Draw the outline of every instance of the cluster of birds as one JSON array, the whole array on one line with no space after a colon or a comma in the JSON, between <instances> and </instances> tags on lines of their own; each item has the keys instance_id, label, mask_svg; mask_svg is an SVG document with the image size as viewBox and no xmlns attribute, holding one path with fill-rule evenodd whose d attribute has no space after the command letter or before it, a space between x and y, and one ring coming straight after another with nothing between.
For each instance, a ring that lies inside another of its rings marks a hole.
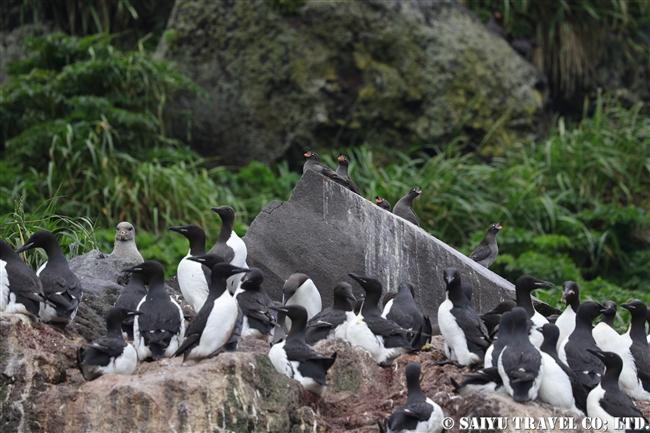
<instances>
[{"instance_id":1,"label":"cluster of birds","mask_svg":"<svg viewBox=\"0 0 650 433\"><path fill-rule=\"evenodd\" d=\"M365 350L378 365L389 366L398 356L426 348L436 330L415 303L415 286L408 282L401 283L396 291L385 296L381 281L371 276L348 274L366 293L363 301L356 300L350 284L342 281L333 288L333 305L323 310L320 293L307 274L297 273L287 277L281 302L274 302L263 288L264 276L260 269L246 266L247 246L233 230L235 212L228 205L212 208L223 220L217 242L207 251L205 230L196 225L169 227L189 240L189 252L178 264L177 278L184 299L196 312L186 328L182 309L165 289L164 270L159 262L142 258L135 244L135 229L126 221L117 226L113 255L127 258L137 265L123 269L132 276L106 317L107 335L78 350L78 364L85 380L92 380L104 374L133 374L139 362L183 355L183 361L207 359L225 351L235 351L241 337L252 337L272 344L268 355L277 371L300 382L306 390L321 396L327 388L326 375L338 356L319 353L311 347L320 340L339 337ZM644 328L648 309L640 300L622 305L633 314L629 332L621 336L612 328L615 303L579 302L577 283L565 282L563 295L568 308L551 323L534 309L530 292L554 285L526 275L516 281L516 301L504 301L489 312L480 316L471 305L472 286L463 282L457 269L445 269L446 299L438 308L438 328L444 339L448 361L459 366L483 366L460 382L452 381L456 392L462 395L480 389L511 395L517 401L539 400L577 412L606 419L617 417L643 417L630 398L650 400L650 349ZM41 230L33 234L17 251L0 239L0 312L25 314L40 321L66 324L73 320L83 296L81 284L70 268L53 233ZM406 404L380 423L380 431L442 431L442 408L423 394L420 385L420 364L410 362L406 367L408 398ZM345 156L341 155L337 172L321 164L316 153L306 152L305 170L311 169L353 190ZM490 226L485 237L469 258L488 268L497 256L496 235L502 227L499 222ZM418 221L411 204L422 191L416 187L397 203L392 212L417 225ZM46 251L49 260L35 273L17 254L38 247ZM592 330L592 322L601 312L606 318ZM400 208L411 212L396 213Z\"/></svg>"},{"instance_id":2,"label":"cluster of birds","mask_svg":"<svg viewBox=\"0 0 650 433\"><path fill-rule=\"evenodd\" d=\"M461 395L480 390L510 395L515 401L522 402L537 400L572 411L582 416L597 417L606 422L611 432L615 430L616 418L645 418L632 399L650 401L650 346L645 325L650 319L647 306L637 299L621 306L630 311L632 319L628 331L621 336L613 327L617 304L609 300L602 305L594 301L580 302L578 285L570 280L563 284L562 300L566 301L566 308L561 314L546 318L534 309L531 297L532 290L553 287L552 283L526 275L516 280L516 302L508 301L502 302L493 310L481 316L475 311L462 287L459 273L454 269L445 269L444 276L447 286L447 297L438 310L438 322L450 361L458 365L483 366L479 370L468 374L461 383L451 380L456 392ZM593 322L601 313L604 319L594 327Z\"/></svg>"}]
</instances>

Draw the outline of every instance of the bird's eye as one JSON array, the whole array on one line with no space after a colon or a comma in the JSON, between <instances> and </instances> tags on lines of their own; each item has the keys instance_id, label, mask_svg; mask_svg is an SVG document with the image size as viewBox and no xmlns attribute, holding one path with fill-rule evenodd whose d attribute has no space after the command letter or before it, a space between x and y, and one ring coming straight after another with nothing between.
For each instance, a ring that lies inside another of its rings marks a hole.
<instances>
[{"instance_id":1,"label":"bird's eye","mask_svg":"<svg viewBox=\"0 0 650 433\"><path fill-rule=\"evenodd\" d=\"M129 227L128 230L131 231L133 230L133 227Z\"/></svg>"}]
</instances>

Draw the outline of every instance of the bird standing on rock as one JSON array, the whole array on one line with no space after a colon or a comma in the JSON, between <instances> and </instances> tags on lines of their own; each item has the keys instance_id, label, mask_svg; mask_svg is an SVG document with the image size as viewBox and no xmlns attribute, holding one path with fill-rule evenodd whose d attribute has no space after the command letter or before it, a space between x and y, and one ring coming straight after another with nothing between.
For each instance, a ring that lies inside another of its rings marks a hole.
<instances>
[{"instance_id":1,"label":"bird standing on rock","mask_svg":"<svg viewBox=\"0 0 650 433\"><path fill-rule=\"evenodd\" d=\"M7 243L0 239L0 311L8 314L13 313L21 313L31 317L36 320L40 320L39 311L41 302L45 302L45 296L41 282L39 278L35 273Z\"/></svg>"},{"instance_id":2,"label":"bird standing on rock","mask_svg":"<svg viewBox=\"0 0 650 433\"><path fill-rule=\"evenodd\" d=\"M367 294L360 312L348 325L346 338L349 342L366 350L375 361L382 366L389 366L400 355L413 351L413 344L419 337L419 333L413 337L414 342L410 342L407 338L408 331L392 321L382 318L378 305L382 295L383 285L375 278L350 273L349 276L359 283Z\"/></svg>"},{"instance_id":3,"label":"bird standing on rock","mask_svg":"<svg viewBox=\"0 0 650 433\"><path fill-rule=\"evenodd\" d=\"M418 217L413 208L413 203L414 199L418 197L422 193L422 189L419 187L417 187L412 189L403 197L396 203L393 209L393 214L394 214L406 220L419 227L420 225Z\"/></svg>"},{"instance_id":4,"label":"bird standing on rock","mask_svg":"<svg viewBox=\"0 0 650 433\"><path fill-rule=\"evenodd\" d=\"M234 230L235 213L233 208L229 206L221 206L210 209L221 217L222 223L218 239L214 246L208 252L208 254L216 254L220 256L228 263L241 268L247 268L246 260L247 258L247 248L245 243L237 234ZM231 276L228 280L228 289L232 295L236 295L244 273Z\"/></svg>"},{"instance_id":5,"label":"bird standing on rock","mask_svg":"<svg viewBox=\"0 0 650 433\"><path fill-rule=\"evenodd\" d=\"M109 257L113 257L118 258L126 263L132 264L136 264L144 262L144 260L137 247L135 240L135 229L131 223L124 221L116 225L116 233L115 237L114 248Z\"/></svg>"},{"instance_id":6,"label":"bird standing on rock","mask_svg":"<svg viewBox=\"0 0 650 433\"><path fill-rule=\"evenodd\" d=\"M312 345L323 339L336 338L346 339L347 329L350 321L354 318L353 307L357 301L353 294L350 284L343 282L339 282L335 287L333 291L333 306L325 309L314 316L308 321L306 331L306 340L307 344Z\"/></svg>"},{"instance_id":7,"label":"bird standing on rock","mask_svg":"<svg viewBox=\"0 0 650 433\"><path fill-rule=\"evenodd\" d=\"M183 312L179 305L170 297L165 288L164 281L164 269L159 262L151 260L123 270L126 272L142 274L148 282L149 287L147 295L139 302L137 310L142 312L143 316L136 316L134 320L134 344L139 360L154 360L172 356L178 348L185 330Z\"/></svg>"},{"instance_id":8,"label":"bird standing on rock","mask_svg":"<svg viewBox=\"0 0 650 433\"><path fill-rule=\"evenodd\" d=\"M83 376L88 382L104 374L116 374L129 375L133 374L137 366L138 357L134 348L122 338L122 332L121 323L128 318L143 314L142 312L119 307L113 307L108 312L106 318L107 335L95 340L84 349L78 347L77 354L78 366Z\"/></svg>"},{"instance_id":9,"label":"bird standing on rock","mask_svg":"<svg viewBox=\"0 0 650 433\"><path fill-rule=\"evenodd\" d=\"M421 336L414 346L414 349L419 350L431 340L431 323L428 317L423 314L416 304L414 297L415 287L412 283L406 282L402 282L398 287L398 291L395 297L386 302L381 316L396 323L405 329L415 333L419 330L421 331Z\"/></svg>"},{"instance_id":10,"label":"bird standing on rock","mask_svg":"<svg viewBox=\"0 0 650 433\"><path fill-rule=\"evenodd\" d=\"M288 316L292 320L292 325L286 340L277 343L272 346L268 355L272 363L278 372L296 380L308 391L319 396L323 395L327 386L326 376L327 372L335 362L337 354L335 353L330 357L317 352L307 345L305 341L305 330L307 322L307 313L303 306L297 305L285 305L276 308Z\"/></svg>"},{"instance_id":11,"label":"bird standing on rock","mask_svg":"<svg viewBox=\"0 0 650 433\"><path fill-rule=\"evenodd\" d=\"M236 300L240 307L244 316L241 336L245 337L249 335L261 340L271 343L273 339L275 328L277 325L277 310L271 309L274 304L273 300L269 297L262 285L264 278L262 271L258 268L252 267L246 277L241 286L242 291L236 296Z\"/></svg>"},{"instance_id":12,"label":"bird standing on rock","mask_svg":"<svg viewBox=\"0 0 650 433\"><path fill-rule=\"evenodd\" d=\"M329 167L321 163L319 155L315 152L311 151L307 151L304 155L307 160L303 166L303 174L309 169L310 169L332 180L349 189L350 187L350 182L342 177Z\"/></svg>"},{"instance_id":13,"label":"bird standing on rock","mask_svg":"<svg viewBox=\"0 0 650 433\"><path fill-rule=\"evenodd\" d=\"M408 394L406 403L398 409L382 423L379 423L380 432L385 433L413 432L434 433L439 433L444 429L442 424L444 416L443 412L439 405L425 395L422 391L420 384L420 377L421 367L419 363L415 362L409 362L405 368Z\"/></svg>"},{"instance_id":14,"label":"bird standing on rock","mask_svg":"<svg viewBox=\"0 0 650 433\"><path fill-rule=\"evenodd\" d=\"M389 202L385 199L381 197L377 196L375 196L374 199L376 204L381 208L390 212L391 208L391 206Z\"/></svg>"},{"instance_id":15,"label":"bird standing on rock","mask_svg":"<svg viewBox=\"0 0 650 433\"><path fill-rule=\"evenodd\" d=\"M446 284L446 300L440 304L438 311L438 322L442 336L444 337L446 346L448 347L451 361L456 361L462 366L480 363L484 360L487 349L490 345L490 339L485 325L478 314L473 308L462 289L460 273L454 268L448 268L443 271Z\"/></svg>"},{"instance_id":16,"label":"bird standing on rock","mask_svg":"<svg viewBox=\"0 0 650 433\"><path fill-rule=\"evenodd\" d=\"M196 257L206 255L206 235L203 229L196 225L188 225L186 226L170 226L169 230L179 233L188 239L189 243L189 249L188 253L179 263L177 269L177 276L180 289L185 301L191 305L196 313L200 310L208 296L209 290L209 283L211 276L211 269L201 263L188 259L191 257Z\"/></svg>"},{"instance_id":17,"label":"bird standing on rock","mask_svg":"<svg viewBox=\"0 0 650 433\"><path fill-rule=\"evenodd\" d=\"M82 286L76 275L72 272L56 238L52 233L46 230L38 230L15 253L19 253L34 248L44 248L49 259L36 273L39 277L42 284L46 302L40 304L40 315L42 322L55 322L67 324L74 319L83 296Z\"/></svg>"},{"instance_id":18,"label":"bird standing on rock","mask_svg":"<svg viewBox=\"0 0 650 433\"><path fill-rule=\"evenodd\" d=\"M479 245L468 257L488 269L493 262L494 262L498 254L498 248L496 240L496 236L502 228L501 223L495 223L490 225L485 236L482 240Z\"/></svg>"},{"instance_id":19,"label":"bird standing on rock","mask_svg":"<svg viewBox=\"0 0 650 433\"><path fill-rule=\"evenodd\" d=\"M137 307L141 300L146 296L147 292L146 284L147 280L144 275L137 273L132 273L128 283L124 288L115 303L114 307L122 308L128 310L137 310ZM135 316L127 314L122 323L122 330L126 333L128 340L133 341L134 339L133 329Z\"/></svg>"},{"instance_id":20,"label":"bird standing on rock","mask_svg":"<svg viewBox=\"0 0 650 433\"><path fill-rule=\"evenodd\" d=\"M359 195L360 195L360 191L357 185L350 177L348 173L349 161L347 157L342 154L340 154L338 158L339 166L337 167L336 174L342 178L348 181L348 186L351 191Z\"/></svg>"},{"instance_id":21,"label":"bird standing on rock","mask_svg":"<svg viewBox=\"0 0 650 433\"><path fill-rule=\"evenodd\" d=\"M182 343L172 356L184 355L184 361L191 359L203 359L214 355L222 349L231 350L225 346L230 343L235 349L241 333L241 325L237 323L240 317L240 310L235 300L227 289L227 279L234 274L248 272L249 269L237 267L231 264L223 262L220 256L208 254L200 257L193 257L189 259L205 264L212 269L209 295L202 307L193 318L188 326Z\"/></svg>"}]
</instances>

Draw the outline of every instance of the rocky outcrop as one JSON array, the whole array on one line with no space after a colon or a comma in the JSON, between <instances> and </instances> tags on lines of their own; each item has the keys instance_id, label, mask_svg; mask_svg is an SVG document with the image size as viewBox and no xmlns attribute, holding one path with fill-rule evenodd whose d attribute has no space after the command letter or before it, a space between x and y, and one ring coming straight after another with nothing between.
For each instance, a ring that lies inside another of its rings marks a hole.
<instances>
[{"instance_id":1,"label":"rocky outcrop","mask_svg":"<svg viewBox=\"0 0 650 433\"><path fill-rule=\"evenodd\" d=\"M364 293L357 284L346 275L351 272L363 275L371 275L381 280L386 291L396 291L400 282L408 281L416 286L416 301L421 309L435 321L438 307L445 298L445 286L442 276L444 268L453 267L459 269L463 280L471 283L474 287L473 302L476 310L487 312L503 300L514 297L513 285L419 228L318 174L310 170L304 174L287 202L272 201L254 220L244 238L248 251L248 265L262 268L265 276L265 288L274 299L281 299L283 282L293 273L300 272L308 274L319 289L325 306L331 305L333 287L340 281L348 281L357 295ZM554 311L544 303L538 306L544 315Z\"/></svg>"},{"instance_id":2,"label":"rocky outcrop","mask_svg":"<svg viewBox=\"0 0 650 433\"><path fill-rule=\"evenodd\" d=\"M457 133L477 141L512 143L541 133L543 109L548 99L545 78L502 39L488 31L478 19L455 1L379 1L329 2L309 0L293 15L283 15L274 10L271 2L260 0L249 2L226 1L212 2L178 0L157 51L158 58L170 61L209 93L209 100L189 96L175 99L176 108L192 115L191 144L204 155L217 155L226 164L242 164L251 160L271 162L291 148L299 149L307 146L318 149L340 144L368 142L375 146L387 146L405 149L410 146L437 143ZM177 120L174 133L187 139L187 120Z\"/></svg>"},{"instance_id":3,"label":"rocky outcrop","mask_svg":"<svg viewBox=\"0 0 650 433\"><path fill-rule=\"evenodd\" d=\"M183 364L181 357L150 363L141 363L133 376L103 376L91 382L85 382L76 367L74 353L79 343L72 334L64 334L48 325L33 323L23 315L0 315L0 417L0 430L4 432L66 432L71 431L116 432L146 431L279 432L360 433L377 432L377 421L389 415L406 401L404 366L412 360L422 364L422 388L424 393L439 404L446 415L455 421L455 427L448 431L458 432L461 417L525 416L537 419L548 417L568 417L574 420L577 432L582 432L581 418L570 412L535 402L520 404L505 396L477 392L463 397L453 394L450 378L461 379L468 369L459 369L451 365L439 366L434 363L444 358L442 337L434 337L431 350L399 357L391 368L381 368L363 351L342 340L331 340L318 343L314 348L323 353L337 353L337 359L328 374L329 388L321 399L301 389L298 383L276 372L267 356L268 345L257 340L242 339L238 352L222 354L215 358ZM647 403L637 403L643 413L649 416L650 408ZM519 431L511 421L505 431ZM549 428L535 431L554 431Z\"/></svg>"}]
</instances>

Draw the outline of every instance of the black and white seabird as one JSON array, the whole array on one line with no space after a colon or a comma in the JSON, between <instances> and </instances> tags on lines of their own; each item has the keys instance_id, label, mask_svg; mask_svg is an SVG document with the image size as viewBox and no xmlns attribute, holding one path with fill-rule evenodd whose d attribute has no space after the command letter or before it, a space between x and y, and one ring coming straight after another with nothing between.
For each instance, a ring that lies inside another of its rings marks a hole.
<instances>
[{"instance_id":1,"label":"black and white seabird","mask_svg":"<svg viewBox=\"0 0 650 433\"><path fill-rule=\"evenodd\" d=\"M144 260L137 247L135 240L135 229L131 223L124 221L116 225L116 232L114 246L114 248L109 257L117 258L125 264L138 264L144 262Z\"/></svg>"},{"instance_id":2,"label":"black and white seabird","mask_svg":"<svg viewBox=\"0 0 650 433\"><path fill-rule=\"evenodd\" d=\"M138 273L132 273L128 283L124 288L115 303L114 307L122 308L128 310L137 310L138 305L147 294L147 290L146 285L148 282L147 278L143 275ZM122 322L122 328L130 342L134 340L133 328L134 324L134 315L127 315Z\"/></svg>"},{"instance_id":3,"label":"black and white seabird","mask_svg":"<svg viewBox=\"0 0 650 433\"><path fill-rule=\"evenodd\" d=\"M339 175L333 170L329 167L321 163L319 155L315 152L311 151L307 151L304 155L305 158L307 158L303 166L303 174L310 169L320 174L349 189L351 184L345 179Z\"/></svg>"},{"instance_id":4,"label":"black and white seabird","mask_svg":"<svg viewBox=\"0 0 650 433\"><path fill-rule=\"evenodd\" d=\"M512 336L513 327L511 310L502 314L497 328L498 330L497 334L493 342L486 351L484 362L484 369L495 367L496 369L499 356L504 347L509 343ZM529 320L528 327L531 323Z\"/></svg>"},{"instance_id":5,"label":"black and white seabird","mask_svg":"<svg viewBox=\"0 0 650 433\"><path fill-rule=\"evenodd\" d=\"M622 360L618 354L611 352L603 352L597 349L586 349L590 354L607 368L601 380L590 392L587 399L587 416L594 418L598 418L608 425L608 431L615 432L646 431L644 427L648 422L644 415L635 405L631 398L622 391L619 387L619 378L622 368ZM623 425L623 429L616 429L621 418L642 418L644 421L644 426L639 430L626 430Z\"/></svg>"},{"instance_id":6,"label":"black and white seabird","mask_svg":"<svg viewBox=\"0 0 650 433\"><path fill-rule=\"evenodd\" d=\"M227 206L213 207L212 211L216 212L222 219L222 224L217 242L208 252L208 254L216 254L220 256L228 263L241 268L247 268L246 260L247 258L247 248L244 242L233 229L234 225L235 215L233 208ZM231 276L228 280L228 289L232 295L236 294L244 274L238 274Z\"/></svg>"},{"instance_id":7,"label":"black and white seabird","mask_svg":"<svg viewBox=\"0 0 650 433\"><path fill-rule=\"evenodd\" d=\"M164 269L159 262L151 260L123 270L129 272L141 274L148 280L149 287L147 295L139 302L137 310L142 312L143 316L136 316L134 320L134 345L140 361L156 360L165 357L170 357L175 353L179 346L185 331L184 316L181 308L170 296L164 286Z\"/></svg>"},{"instance_id":8,"label":"black and white seabird","mask_svg":"<svg viewBox=\"0 0 650 433\"><path fill-rule=\"evenodd\" d=\"M236 301L227 289L227 279L234 274L249 272L248 268L240 268L228 263L222 262L220 257L208 254L200 257L192 257L188 260L194 260L212 267L210 290L209 294L203 306L192 319L186 330L183 342L172 356L177 356L184 353L184 361L191 359L200 360L214 355L230 344L235 347L227 350L234 350L241 334L241 325L237 323L240 317L240 310ZM237 337L233 343L233 335Z\"/></svg>"},{"instance_id":9,"label":"black and white seabird","mask_svg":"<svg viewBox=\"0 0 650 433\"><path fill-rule=\"evenodd\" d=\"M285 305L301 305L307 310L308 320L311 320L314 316L322 310L322 301L320 293L311 279L306 274L300 273L293 273L285 282L282 289L283 294L282 303ZM292 327L290 318L286 318L287 327L290 329Z\"/></svg>"},{"instance_id":10,"label":"black and white seabird","mask_svg":"<svg viewBox=\"0 0 650 433\"><path fill-rule=\"evenodd\" d=\"M592 322L599 315L604 307L596 302L591 301L587 301L580 304L576 313L576 325L574 330L571 334L561 345L560 351L558 354L560 359L576 374L580 381L587 390L591 390L597 386L605 370L605 366L598 357L590 356L588 350L599 350L592 335Z\"/></svg>"},{"instance_id":11,"label":"black and white seabird","mask_svg":"<svg viewBox=\"0 0 650 433\"><path fill-rule=\"evenodd\" d=\"M515 284L516 298L517 306L524 308L528 316L528 319L532 321L529 337L532 343L536 347L540 347L543 341L543 335L540 329L549 321L537 311L536 311L532 303L531 292L538 289L553 287L553 283L537 279L529 275L523 275L516 280Z\"/></svg>"},{"instance_id":12,"label":"black and white seabird","mask_svg":"<svg viewBox=\"0 0 650 433\"><path fill-rule=\"evenodd\" d=\"M305 330L307 322L307 313L304 307L297 305L285 305L277 308L292 319L292 325L286 340L277 343L272 346L268 355L272 363L278 372L296 380L308 391L320 396L325 392L327 384L326 377L327 372L336 360L336 352L331 356L326 356L313 350L305 341Z\"/></svg>"},{"instance_id":13,"label":"black and white seabird","mask_svg":"<svg viewBox=\"0 0 650 433\"><path fill-rule=\"evenodd\" d=\"M544 366L544 373L538 393L538 400L560 407L569 409L583 416L586 414L586 408L587 392L578 378L572 370L559 359L556 348L560 332L558 328L555 324L548 323L544 325L542 331L544 336L544 340L540 349L542 357L542 362Z\"/></svg>"},{"instance_id":14,"label":"black and white seabird","mask_svg":"<svg viewBox=\"0 0 650 433\"><path fill-rule=\"evenodd\" d=\"M0 312L9 314L16 313L24 314L36 320L40 319L39 313L40 307L40 303L45 301L45 297L41 281L35 273L10 246L4 241L0 239Z\"/></svg>"},{"instance_id":15,"label":"black and white seabird","mask_svg":"<svg viewBox=\"0 0 650 433\"><path fill-rule=\"evenodd\" d=\"M338 160L339 164L335 173L344 179L348 181L348 188L353 192L360 195L360 191L357 185L350 177L348 173L349 161L347 157L340 153Z\"/></svg>"},{"instance_id":16,"label":"black and white seabird","mask_svg":"<svg viewBox=\"0 0 650 433\"><path fill-rule=\"evenodd\" d=\"M443 427L442 423L444 416L441 407L423 393L420 384L420 376L421 368L419 363L415 362L409 362L406 366L405 371L408 394L406 403L394 412L379 425L381 431L385 433L414 433L418 432L439 433L443 431Z\"/></svg>"},{"instance_id":17,"label":"black and white seabird","mask_svg":"<svg viewBox=\"0 0 650 433\"><path fill-rule=\"evenodd\" d=\"M559 328L559 336L556 349L559 351L561 343L570 335L575 327L575 318L576 312L580 304L579 293L579 286L574 281L566 281L563 285L561 300L566 302L566 308L555 321L555 325Z\"/></svg>"},{"instance_id":18,"label":"black and white seabird","mask_svg":"<svg viewBox=\"0 0 650 433\"><path fill-rule=\"evenodd\" d=\"M348 323L354 318L353 307L357 301L353 294L351 285L345 282L340 282L334 287L333 294L333 304L331 307L324 309L309 320L307 324L305 337L307 344L312 345L321 340L326 339L337 338L346 339Z\"/></svg>"},{"instance_id":19,"label":"black and white seabird","mask_svg":"<svg viewBox=\"0 0 650 433\"><path fill-rule=\"evenodd\" d=\"M603 351L608 351L617 353L621 347L621 335L614 329L614 323L617 310L617 306L615 302L608 300L603 303L602 316L601 321L592 329L592 335L599 349Z\"/></svg>"},{"instance_id":20,"label":"black and white seabird","mask_svg":"<svg viewBox=\"0 0 650 433\"><path fill-rule=\"evenodd\" d=\"M516 306L516 302L512 300L507 300L499 303L495 308L490 311L483 314L480 317L485 324L489 334L491 337L496 330L502 315L503 314L512 310Z\"/></svg>"},{"instance_id":21,"label":"black and white seabird","mask_svg":"<svg viewBox=\"0 0 650 433\"><path fill-rule=\"evenodd\" d=\"M460 396L464 396L474 392L483 391L492 392L504 395L508 394L503 386L503 382L498 371L498 367L487 367L472 373L468 373L464 375L465 379L459 384L455 379L451 378L451 382L454 388L454 392Z\"/></svg>"},{"instance_id":22,"label":"black and white seabird","mask_svg":"<svg viewBox=\"0 0 650 433\"><path fill-rule=\"evenodd\" d=\"M510 314L512 315L512 334L509 342L505 346L498 357L497 366L505 388L515 401L522 402L533 400L537 397L544 373L544 367L540 350L533 346L528 337L527 330L528 317L526 311L521 307L515 307Z\"/></svg>"},{"instance_id":23,"label":"black and white seabird","mask_svg":"<svg viewBox=\"0 0 650 433\"><path fill-rule=\"evenodd\" d=\"M374 199L376 204L381 208L385 210L390 211L391 210L391 206L389 202L385 199L381 197L377 196L375 196Z\"/></svg>"},{"instance_id":24,"label":"black and white seabird","mask_svg":"<svg viewBox=\"0 0 650 433\"><path fill-rule=\"evenodd\" d=\"M20 253L33 248L44 248L49 260L41 267L37 273L41 281L46 301L40 304L40 317L43 322L57 322L66 324L73 320L83 296L82 286L76 275L72 272L56 238L52 233L46 230L39 230L30 237L16 252Z\"/></svg>"},{"instance_id":25,"label":"black and white seabird","mask_svg":"<svg viewBox=\"0 0 650 433\"><path fill-rule=\"evenodd\" d=\"M90 381L104 374L116 374L129 375L133 374L137 366L138 356L132 345L125 342L122 336L121 323L131 317L143 314L142 312L119 307L113 307L107 312L106 321L107 335L95 340L84 349L80 347L77 351L78 366L85 380Z\"/></svg>"},{"instance_id":26,"label":"black and white seabird","mask_svg":"<svg viewBox=\"0 0 650 433\"><path fill-rule=\"evenodd\" d=\"M378 305L382 295L383 285L375 278L350 273L349 276L359 283L367 294L360 312L348 325L346 338L349 342L366 350L375 361L382 366L390 366L394 359L403 354L414 350L412 344L407 337L407 330L392 321L382 318ZM413 339L419 338L418 333Z\"/></svg>"},{"instance_id":27,"label":"black and white seabird","mask_svg":"<svg viewBox=\"0 0 650 433\"><path fill-rule=\"evenodd\" d=\"M269 297L262 285L264 279L262 271L258 268L252 267L246 277L241 286L242 291L235 297L243 313L242 337L250 336L271 343L274 336L275 328L277 325L277 310L269 308L274 305L273 300Z\"/></svg>"},{"instance_id":28,"label":"black and white seabird","mask_svg":"<svg viewBox=\"0 0 650 433\"><path fill-rule=\"evenodd\" d=\"M446 284L446 299L438 308L438 322L441 333L449 350L450 360L455 361L464 366L483 362L487 349L490 345L490 341L486 327L462 290L460 273L454 268L448 268L443 271Z\"/></svg>"},{"instance_id":29,"label":"black and white seabird","mask_svg":"<svg viewBox=\"0 0 650 433\"><path fill-rule=\"evenodd\" d=\"M635 300L620 305L631 312L631 321L630 326L627 332L621 336L618 354L622 357L623 365L619 379L619 383L621 390L634 399L639 400L650 401L650 346L647 341L646 336L645 325L648 309L646 305L641 300Z\"/></svg>"},{"instance_id":30,"label":"black and white seabird","mask_svg":"<svg viewBox=\"0 0 650 433\"><path fill-rule=\"evenodd\" d=\"M405 329L415 333L420 330L421 335L418 341L415 342L414 349L419 350L431 340L431 323L428 317L423 314L416 304L414 297L415 287L412 283L407 282L403 282L399 284L397 295L385 304L382 314L383 318L393 321Z\"/></svg>"},{"instance_id":31,"label":"black and white seabird","mask_svg":"<svg viewBox=\"0 0 650 433\"><path fill-rule=\"evenodd\" d=\"M206 255L206 235L204 230L200 227L196 225L188 225L186 226L170 226L169 230L179 233L188 239L189 243L189 249L188 253L179 263L177 269L177 276L180 289L185 301L197 312L200 310L208 296L209 290L209 283L211 276L211 269L201 263L188 259L191 257L196 257Z\"/></svg>"},{"instance_id":32,"label":"black and white seabird","mask_svg":"<svg viewBox=\"0 0 650 433\"><path fill-rule=\"evenodd\" d=\"M413 208L413 203L414 199L418 197L422 193L422 189L419 187L417 187L412 189L403 197L397 202L393 208L393 214L394 214L406 220L419 227L420 226L418 217Z\"/></svg>"},{"instance_id":33,"label":"black and white seabird","mask_svg":"<svg viewBox=\"0 0 650 433\"><path fill-rule=\"evenodd\" d=\"M488 269L493 262L494 262L498 254L498 248L496 240L496 236L502 228L501 223L495 223L490 225L485 236L481 241L478 246L468 257Z\"/></svg>"}]
</instances>

